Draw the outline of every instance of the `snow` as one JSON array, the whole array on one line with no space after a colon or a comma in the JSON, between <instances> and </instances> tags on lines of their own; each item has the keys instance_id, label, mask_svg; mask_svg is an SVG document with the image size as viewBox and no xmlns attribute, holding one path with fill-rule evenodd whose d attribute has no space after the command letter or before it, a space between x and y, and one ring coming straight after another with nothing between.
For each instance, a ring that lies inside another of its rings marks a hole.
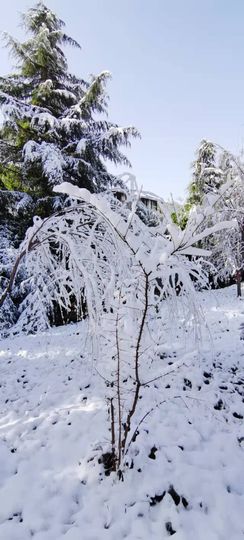
<instances>
[{"instance_id":1,"label":"snow","mask_svg":"<svg viewBox=\"0 0 244 540\"><path fill-rule=\"evenodd\" d=\"M244 440L243 415L244 353L242 335L244 324L244 301L235 298L235 287L220 290L198 293L198 299L207 319L200 344L195 343L188 328L165 316L163 320L160 356L154 360L165 376L142 390L141 411L149 412L154 404L158 404L140 426L139 432L128 453L128 467L124 472L124 481L119 481L113 473L107 478L98 459L110 444L110 438L106 396L107 387L99 373L99 359L94 357L87 321L58 328L33 336L20 336L2 341L0 348L0 502L0 538L7 540L21 540L31 538L35 540L143 540L168 538L174 530L174 540L242 540L244 533L243 511L244 505Z\"/></svg>"},{"instance_id":2,"label":"snow","mask_svg":"<svg viewBox=\"0 0 244 540\"><path fill-rule=\"evenodd\" d=\"M43 128L44 128L46 132L47 129L53 129L58 126L58 123L56 119L53 115L48 112L40 112L42 113L34 114L31 121L31 127L39 131L43 132Z\"/></svg>"},{"instance_id":3,"label":"snow","mask_svg":"<svg viewBox=\"0 0 244 540\"><path fill-rule=\"evenodd\" d=\"M113 136L120 135L122 135L123 137L124 132L124 128L120 127L113 127L115 126L111 127L106 131L102 134L101 139L104 140L108 139Z\"/></svg>"},{"instance_id":4,"label":"snow","mask_svg":"<svg viewBox=\"0 0 244 540\"><path fill-rule=\"evenodd\" d=\"M54 144L44 142L36 143L35 141L29 140L25 145L23 151L23 155L25 163L28 164L34 163L36 161L41 161L43 168L44 173L48 178L52 186L58 180L56 179L63 180L63 172L64 160L61 152L59 148Z\"/></svg>"},{"instance_id":5,"label":"snow","mask_svg":"<svg viewBox=\"0 0 244 540\"><path fill-rule=\"evenodd\" d=\"M182 255L192 255L197 256L201 255L205 256L210 255L210 251L194 247L195 243L220 230L229 229L238 223L234 220L230 221L222 221L212 226L206 228L205 217L204 213L197 212L193 213L184 230L182 231L179 226L172 222L172 217L169 213L169 209L166 207L167 217L169 221L167 228L171 236L171 240L170 244L164 241L163 246L163 253L156 257L155 249L151 249L154 256L154 262L152 257L148 257L151 247L152 242L158 244L158 238L154 236L147 245L143 240L139 248L138 236L129 231L132 219L135 214L136 206L138 199L134 201L130 215L128 217L128 224L123 220L119 214L111 210L107 200L100 195L92 194L86 189L79 188L68 182L64 182L52 188L54 192L67 194L71 197L80 199L91 205L110 222L114 228L120 235L125 237L132 250L136 253L136 257L147 272L155 271L155 267L157 266L159 261L165 261L170 250L172 255L176 252ZM196 235L197 227L201 222L205 224L204 230ZM164 228L162 222L160 226Z\"/></svg>"},{"instance_id":6,"label":"snow","mask_svg":"<svg viewBox=\"0 0 244 540\"><path fill-rule=\"evenodd\" d=\"M22 211L23 212L25 212L32 203L32 199L31 196L26 193L21 193L21 197L19 201L17 201L16 206L16 212L18 213ZM10 194L12 195L15 193L13 192Z\"/></svg>"},{"instance_id":7,"label":"snow","mask_svg":"<svg viewBox=\"0 0 244 540\"><path fill-rule=\"evenodd\" d=\"M85 151L86 149L86 141L85 139L81 139L78 143L76 149L77 152L81 153Z\"/></svg>"}]
</instances>

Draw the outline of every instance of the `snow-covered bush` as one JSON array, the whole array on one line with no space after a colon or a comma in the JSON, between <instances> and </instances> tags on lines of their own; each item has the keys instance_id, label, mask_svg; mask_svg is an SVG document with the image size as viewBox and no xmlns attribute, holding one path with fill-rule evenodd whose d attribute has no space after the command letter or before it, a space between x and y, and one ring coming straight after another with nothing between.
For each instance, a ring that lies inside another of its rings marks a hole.
<instances>
[{"instance_id":1,"label":"snow-covered bush","mask_svg":"<svg viewBox=\"0 0 244 540\"><path fill-rule=\"evenodd\" d=\"M228 222L220 223L211 228L203 229L204 222L214 210L217 199L206 207L192 211L184 232L172 222L167 207L161 209L165 217L156 227L147 227L136 214L137 198L130 208L101 194L92 194L87 190L78 188L68 183L64 183L55 188L57 192L69 195L75 201L72 205L44 220L36 217L23 242L11 274L9 284L2 296L1 305L7 298L19 267L24 264L26 269L25 287L31 286L31 291L23 305L23 310L15 330L28 331L45 328L56 303L61 311L69 309L74 300L77 312L81 315L84 295L88 311L93 354L96 358L97 366L106 382L106 396L109 405L111 425L111 444L102 455L106 469L121 471L123 461L136 437L137 428L146 414L140 401L143 389L163 374L155 360L162 338L161 306L170 298L170 308L176 311L179 293L184 299L185 319L199 325L200 317L195 294L195 283L206 284L207 274L197 259L209 253L194 246L209 234L234 225Z\"/></svg>"}]
</instances>

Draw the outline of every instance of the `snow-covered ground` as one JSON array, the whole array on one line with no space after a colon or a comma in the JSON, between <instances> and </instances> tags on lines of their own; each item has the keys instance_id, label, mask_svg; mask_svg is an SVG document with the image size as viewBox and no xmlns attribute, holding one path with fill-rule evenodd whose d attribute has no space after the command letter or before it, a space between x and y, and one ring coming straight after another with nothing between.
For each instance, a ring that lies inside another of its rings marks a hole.
<instances>
[{"instance_id":1,"label":"snow-covered ground","mask_svg":"<svg viewBox=\"0 0 244 540\"><path fill-rule=\"evenodd\" d=\"M201 345L193 351L193 344L179 338L165 344L165 350L161 360L169 372L160 383L144 389L142 401L145 412L151 408L152 392L158 393L158 401L165 402L145 419L132 446L124 481L120 481L112 474L107 478L98 460L110 437L104 381L86 355L87 344L86 323L53 329L47 333L34 336L23 336L2 341L0 351L0 534L1 540L121 540L162 540L172 535L177 540L241 540L244 536L244 345L243 339L244 315L244 301L236 299L234 287L219 291L199 293L199 298L205 312L208 327L203 332ZM179 361L184 357L184 364L177 368Z\"/></svg>"}]
</instances>

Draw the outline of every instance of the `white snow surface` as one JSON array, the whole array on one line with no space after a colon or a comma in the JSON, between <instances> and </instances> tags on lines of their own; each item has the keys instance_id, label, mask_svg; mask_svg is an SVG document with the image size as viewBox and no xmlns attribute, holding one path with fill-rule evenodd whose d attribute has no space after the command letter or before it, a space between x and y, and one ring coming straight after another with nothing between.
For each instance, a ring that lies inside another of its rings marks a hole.
<instances>
[{"instance_id":1,"label":"white snow surface","mask_svg":"<svg viewBox=\"0 0 244 540\"><path fill-rule=\"evenodd\" d=\"M207 324L202 333L202 341L197 347L188 336L177 330L174 320L169 321L164 328L165 340L159 360L166 375L161 379L142 389L141 412L149 411L156 399L165 402L141 423L136 441L132 445L123 482L113 473L107 478L98 459L108 447L110 439L105 383L91 354L87 322L56 328L36 336L22 336L2 341L0 348L0 539L5 540L121 540L163 540L172 535L175 540L241 540L244 536L244 390L244 344L242 330L244 326L244 301L236 299L234 286L220 291L199 293L199 300L204 311ZM179 496L176 505L170 493L172 487Z\"/></svg>"}]
</instances>

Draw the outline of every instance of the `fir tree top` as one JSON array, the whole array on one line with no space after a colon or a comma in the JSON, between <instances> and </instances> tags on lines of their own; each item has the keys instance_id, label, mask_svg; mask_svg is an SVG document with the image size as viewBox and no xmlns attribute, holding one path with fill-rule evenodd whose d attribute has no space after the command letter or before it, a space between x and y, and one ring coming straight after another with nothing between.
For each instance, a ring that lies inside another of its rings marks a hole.
<instances>
[{"instance_id":1,"label":"fir tree top","mask_svg":"<svg viewBox=\"0 0 244 540\"><path fill-rule=\"evenodd\" d=\"M6 34L5 35L7 44L10 48L13 55L17 60L17 64L23 76L28 77L34 77L38 74L44 80L46 79L57 80L68 72L67 60L61 47L68 44L80 48L80 45L73 39L65 34L62 30L65 25L64 21L60 19L49 9L45 6L43 2L38 2L35 8L30 8L26 14L22 14L22 22L26 32L31 34L32 37L27 41L21 44Z\"/></svg>"},{"instance_id":2,"label":"fir tree top","mask_svg":"<svg viewBox=\"0 0 244 540\"><path fill-rule=\"evenodd\" d=\"M14 176L18 188L45 194L51 191L52 186L63 180L71 181L81 187L86 187L94 191L102 189L110 185L114 178L107 170L105 160L120 164L131 165L120 149L121 145L130 146L130 138L139 135L134 127L123 128L100 117L107 114L108 98L106 91L106 84L110 76L109 72L103 72L88 82L69 73L67 62L62 47L67 44L80 48L77 42L65 34L63 30L65 25L43 2L39 2L36 6L23 15L24 28L32 36L21 44L10 36L6 36L6 43L17 61L17 74L0 78L0 103L4 116L4 123L0 135L0 184L8 188Z\"/></svg>"}]
</instances>

